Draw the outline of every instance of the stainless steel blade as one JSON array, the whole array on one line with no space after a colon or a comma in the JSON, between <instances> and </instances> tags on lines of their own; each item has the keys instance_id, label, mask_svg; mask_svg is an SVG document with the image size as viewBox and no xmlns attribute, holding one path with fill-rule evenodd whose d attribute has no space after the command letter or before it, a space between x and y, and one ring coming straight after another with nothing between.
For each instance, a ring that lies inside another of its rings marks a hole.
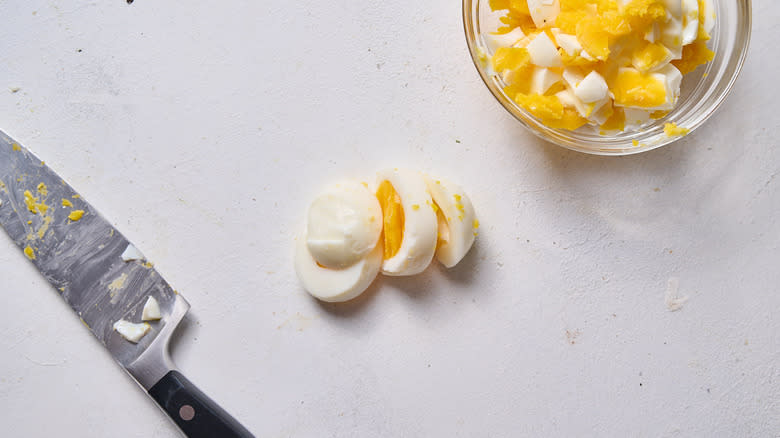
<instances>
[{"instance_id":1,"label":"stainless steel blade","mask_svg":"<svg viewBox=\"0 0 780 438\"><path fill-rule=\"evenodd\" d=\"M174 368L168 357L167 344L170 335L189 307L186 301L172 289L147 260L124 261L121 256L131 243L106 220L70 186L31 152L0 131L0 225L43 275L57 290L95 336L122 366L126 369L147 389L168 371ZM158 300L163 317L160 321L151 323L152 329L137 345L127 341L112 329L114 322L121 319L140 323L142 307L150 295ZM77 209L84 212L80 219L68 216Z\"/></svg>"}]
</instances>

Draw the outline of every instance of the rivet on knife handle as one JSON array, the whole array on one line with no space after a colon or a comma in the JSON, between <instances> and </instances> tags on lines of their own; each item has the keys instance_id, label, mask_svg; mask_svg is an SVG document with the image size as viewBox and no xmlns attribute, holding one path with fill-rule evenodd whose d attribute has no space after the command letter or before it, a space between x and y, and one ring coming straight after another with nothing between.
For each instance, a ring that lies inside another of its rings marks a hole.
<instances>
[{"instance_id":1,"label":"rivet on knife handle","mask_svg":"<svg viewBox=\"0 0 780 438\"><path fill-rule=\"evenodd\" d=\"M175 370L169 372L149 390L149 394L174 421L189 438L249 438L254 436L229 414L201 391L182 374Z\"/></svg>"}]
</instances>

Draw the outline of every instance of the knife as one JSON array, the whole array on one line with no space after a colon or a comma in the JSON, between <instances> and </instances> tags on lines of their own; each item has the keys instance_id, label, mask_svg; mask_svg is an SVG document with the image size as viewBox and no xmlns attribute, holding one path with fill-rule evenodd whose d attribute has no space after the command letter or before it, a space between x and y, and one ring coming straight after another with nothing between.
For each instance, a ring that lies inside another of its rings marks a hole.
<instances>
[{"instance_id":1,"label":"knife","mask_svg":"<svg viewBox=\"0 0 780 438\"><path fill-rule=\"evenodd\" d=\"M190 306L135 249L131 243L53 171L27 149L0 130L0 225L25 255L77 314L84 324L120 365L157 403L188 438L254 437L248 430L186 378L174 365L169 354L169 340ZM114 322L122 320L140 324L144 305L151 295L159 304L161 320L149 322L150 330L136 343L130 342L113 329ZM128 249L136 251L137 256L123 256Z\"/></svg>"}]
</instances>

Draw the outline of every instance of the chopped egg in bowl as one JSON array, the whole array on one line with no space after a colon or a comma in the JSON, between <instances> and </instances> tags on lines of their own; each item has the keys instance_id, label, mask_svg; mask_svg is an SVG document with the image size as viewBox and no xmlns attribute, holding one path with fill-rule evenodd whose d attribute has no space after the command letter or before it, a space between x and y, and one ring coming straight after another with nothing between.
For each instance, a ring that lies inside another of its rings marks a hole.
<instances>
[{"instance_id":1,"label":"chopped egg in bowl","mask_svg":"<svg viewBox=\"0 0 780 438\"><path fill-rule=\"evenodd\" d=\"M515 118L541 138L574 150L603 155L622 155L646 151L672 142L699 127L723 101L733 85L744 61L750 37L751 6L748 0L463 0L463 17L468 45L479 74L494 96ZM681 129L663 129L670 123Z\"/></svg>"}]
</instances>

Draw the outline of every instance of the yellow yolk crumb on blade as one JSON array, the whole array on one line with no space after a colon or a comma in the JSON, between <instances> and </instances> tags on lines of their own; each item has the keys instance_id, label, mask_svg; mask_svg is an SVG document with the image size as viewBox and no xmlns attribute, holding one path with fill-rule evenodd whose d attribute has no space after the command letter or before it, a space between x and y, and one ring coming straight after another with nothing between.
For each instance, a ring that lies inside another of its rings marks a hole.
<instances>
[{"instance_id":1,"label":"yellow yolk crumb on blade","mask_svg":"<svg viewBox=\"0 0 780 438\"><path fill-rule=\"evenodd\" d=\"M68 215L68 219L74 222L79 221L83 216L85 212L82 210L74 210Z\"/></svg>"},{"instance_id":2,"label":"yellow yolk crumb on blade","mask_svg":"<svg viewBox=\"0 0 780 438\"><path fill-rule=\"evenodd\" d=\"M35 260L36 258L34 251L30 246L26 246L23 251L26 256L31 260Z\"/></svg>"},{"instance_id":3,"label":"yellow yolk crumb on blade","mask_svg":"<svg viewBox=\"0 0 780 438\"><path fill-rule=\"evenodd\" d=\"M715 54L706 46L715 20L711 0L697 0L692 3L666 0L554 0L541 3L529 0L489 0L490 8L503 14L499 19L502 24L493 35L510 35L492 40L491 68L503 81L504 91L508 97L540 122L551 128L573 130L588 125L602 134L641 129L642 125L666 116L677 104L680 94L681 76L712 60ZM546 8L543 22L538 19L539 10L528 8L532 5ZM534 44L546 34L552 44ZM539 76L548 80L543 87L537 87ZM685 25L693 22L698 15L698 28ZM623 108L633 110L629 122ZM604 82L608 88L608 93L603 93ZM568 93L560 99L557 94Z\"/></svg>"},{"instance_id":4,"label":"yellow yolk crumb on blade","mask_svg":"<svg viewBox=\"0 0 780 438\"><path fill-rule=\"evenodd\" d=\"M63 198L62 201L62 207L72 207L73 205L71 201Z\"/></svg>"},{"instance_id":5,"label":"yellow yolk crumb on blade","mask_svg":"<svg viewBox=\"0 0 780 438\"><path fill-rule=\"evenodd\" d=\"M382 236L384 244L384 258L389 259L395 256L400 248L403 240L404 220L404 213L400 198L390 182L384 180L378 187L376 194L383 212L383 229Z\"/></svg>"}]
</instances>

